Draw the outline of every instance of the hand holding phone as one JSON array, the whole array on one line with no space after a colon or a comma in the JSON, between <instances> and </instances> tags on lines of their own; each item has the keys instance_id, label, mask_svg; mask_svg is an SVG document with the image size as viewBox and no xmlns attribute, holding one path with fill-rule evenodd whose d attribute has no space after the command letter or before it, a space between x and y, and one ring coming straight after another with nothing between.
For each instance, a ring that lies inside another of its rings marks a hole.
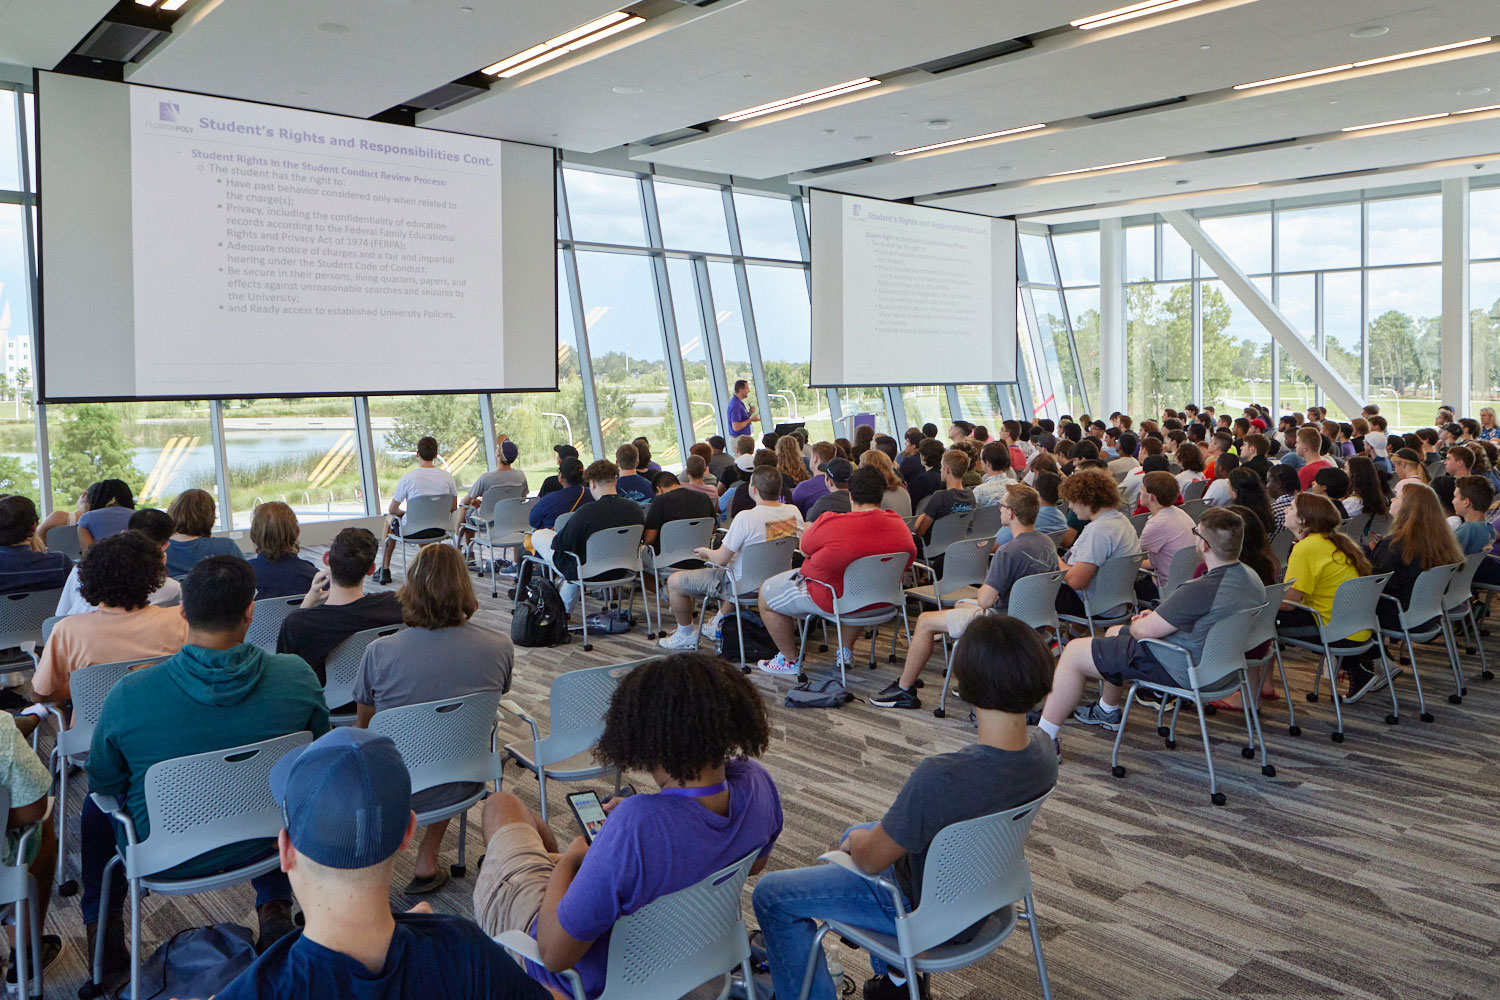
<instances>
[{"instance_id":1,"label":"hand holding phone","mask_svg":"<svg viewBox=\"0 0 1500 1000\"><path fill-rule=\"evenodd\" d=\"M596 793L592 791L569 793L567 800L582 831L583 837L591 845L602 828L606 818L606 813Z\"/></svg>"}]
</instances>

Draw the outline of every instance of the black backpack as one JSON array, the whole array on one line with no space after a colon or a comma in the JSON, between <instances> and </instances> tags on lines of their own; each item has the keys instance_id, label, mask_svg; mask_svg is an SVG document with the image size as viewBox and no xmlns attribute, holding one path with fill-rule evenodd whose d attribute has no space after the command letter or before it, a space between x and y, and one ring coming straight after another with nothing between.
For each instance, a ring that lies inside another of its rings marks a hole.
<instances>
[{"instance_id":1,"label":"black backpack","mask_svg":"<svg viewBox=\"0 0 1500 1000\"><path fill-rule=\"evenodd\" d=\"M744 651L746 663L753 665L757 660L774 658L777 654L778 649L760 617L755 611L741 610L738 615L730 614L723 619L720 646L722 656L736 662L739 656L739 633L744 633Z\"/></svg>"},{"instance_id":2,"label":"black backpack","mask_svg":"<svg viewBox=\"0 0 1500 1000\"><path fill-rule=\"evenodd\" d=\"M535 572L536 563L526 559L520 566L516 589L516 602L513 612L511 635L513 643L518 646L539 647L566 644L571 641L566 610L558 591L552 583Z\"/></svg>"}]
</instances>

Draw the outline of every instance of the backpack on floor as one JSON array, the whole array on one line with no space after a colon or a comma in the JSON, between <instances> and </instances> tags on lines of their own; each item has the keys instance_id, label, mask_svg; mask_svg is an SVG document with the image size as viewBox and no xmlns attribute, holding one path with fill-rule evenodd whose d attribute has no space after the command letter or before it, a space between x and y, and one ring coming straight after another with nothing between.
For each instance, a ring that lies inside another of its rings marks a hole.
<instances>
[{"instance_id":1,"label":"backpack on floor","mask_svg":"<svg viewBox=\"0 0 1500 1000\"><path fill-rule=\"evenodd\" d=\"M143 1000L159 998L179 998L183 1000L198 1000L215 996L242 971L251 965L256 957L250 929L237 924L221 923L210 926L187 929L176 934L141 963L139 992ZM122 990L123 995L129 996L128 984Z\"/></svg>"},{"instance_id":2,"label":"backpack on floor","mask_svg":"<svg viewBox=\"0 0 1500 1000\"><path fill-rule=\"evenodd\" d=\"M559 592L551 582L535 572L536 564L528 559L522 563L516 586L516 598L511 627L511 639L516 646L539 647L567 644L571 639L568 629L568 616Z\"/></svg>"},{"instance_id":3,"label":"backpack on floor","mask_svg":"<svg viewBox=\"0 0 1500 1000\"><path fill-rule=\"evenodd\" d=\"M837 708L853 700L853 697L836 678L817 681L808 681L791 688L786 694L784 704L790 708Z\"/></svg>"},{"instance_id":4,"label":"backpack on floor","mask_svg":"<svg viewBox=\"0 0 1500 1000\"><path fill-rule=\"evenodd\" d=\"M738 617L731 613L723 619L720 646L721 654L732 661L739 657L739 635L743 633L746 664L752 664L756 661L776 657L778 649L759 615L754 611L740 610Z\"/></svg>"},{"instance_id":5,"label":"backpack on floor","mask_svg":"<svg viewBox=\"0 0 1500 1000\"><path fill-rule=\"evenodd\" d=\"M628 633L635 625L634 615L629 610L617 608L607 608L601 612L589 614L587 618L588 630L590 634L610 635Z\"/></svg>"}]
</instances>

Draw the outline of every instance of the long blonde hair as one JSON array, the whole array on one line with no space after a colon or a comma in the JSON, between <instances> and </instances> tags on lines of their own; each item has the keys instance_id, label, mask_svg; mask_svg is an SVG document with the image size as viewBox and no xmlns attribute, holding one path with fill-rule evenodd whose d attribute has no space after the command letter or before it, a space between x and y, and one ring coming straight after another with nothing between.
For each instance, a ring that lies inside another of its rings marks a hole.
<instances>
[{"instance_id":1,"label":"long blonde hair","mask_svg":"<svg viewBox=\"0 0 1500 1000\"><path fill-rule=\"evenodd\" d=\"M1402 489L1401 504L1391 526L1388 537L1392 546L1400 543L1400 559L1406 564L1416 563L1424 570L1442 565L1463 562L1464 556L1453 531L1448 525L1437 495L1430 487L1409 482Z\"/></svg>"},{"instance_id":2,"label":"long blonde hair","mask_svg":"<svg viewBox=\"0 0 1500 1000\"><path fill-rule=\"evenodd\" d=\"M778 439L776 445L776 469L799 484L811 477L802 460L800 441L793 435L788 434Z\"/></svg>"},{"instance_id":3,"label":"long blonde hair","mask_svg":"<svg viewBox=\"0 0 1500 1000\"><path fill-rule=\"evenodd\" d=\"M886 484L886 491L901 487L903 483L889 457L877 449L869 449L862 453L859 464L863 467L871 467L879 471Z\"/></svg>"}]
</instances>

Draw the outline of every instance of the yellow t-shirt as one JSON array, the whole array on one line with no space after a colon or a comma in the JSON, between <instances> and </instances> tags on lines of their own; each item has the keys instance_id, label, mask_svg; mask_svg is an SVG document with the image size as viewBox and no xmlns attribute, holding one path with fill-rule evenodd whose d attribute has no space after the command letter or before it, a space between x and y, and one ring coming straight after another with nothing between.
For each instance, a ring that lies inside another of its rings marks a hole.
<instances>
[{"instance_id":1,"label":"yellow t-shirt","mask_svg":"<svg viewBox=\"0 0 1500 1000\"><path fill-rule=\"evenodd\" d=\"M1327 536L1320 534L1309 534L1293 546L1289 557L1284 579L1303 595L1301 602L1317 610L1326 620L1331 612L1335 594L1339 585L1360 575L1357 570ZM1371 635L1367 630L1350 637L1354 641L1362 641Z\"/></svg>"}]
</instances>

